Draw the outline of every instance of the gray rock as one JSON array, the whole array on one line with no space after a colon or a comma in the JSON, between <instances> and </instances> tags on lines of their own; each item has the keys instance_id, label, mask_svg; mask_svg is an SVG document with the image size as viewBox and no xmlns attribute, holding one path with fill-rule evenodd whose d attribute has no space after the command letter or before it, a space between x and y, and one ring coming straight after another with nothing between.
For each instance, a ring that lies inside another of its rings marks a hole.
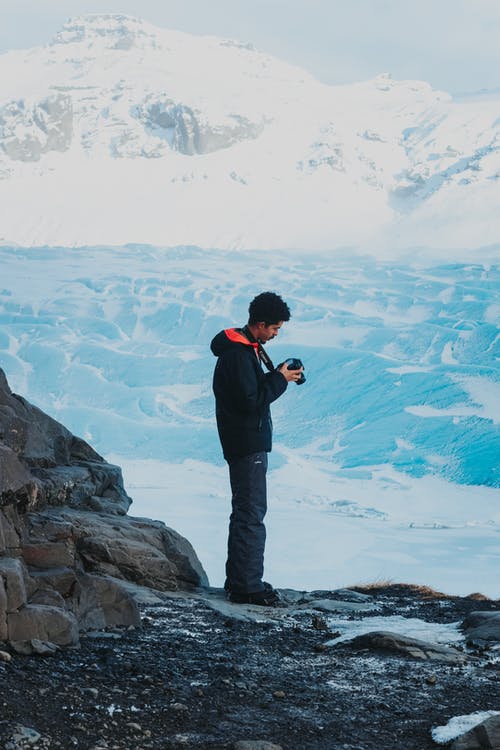
<instances>
[{"instance_id":1,"label":"gray rock","mask_svg":"<svg viewBox=\"0 0 500 750\"><path fill-rule=\"evenodd\" d=\"M131 625L136 626L140 625L141 620L138 605L128 591L119 585L119 582L107 577L87 574L78 578L79 589L72 603L70 603L77 618L81 629L85 630L119 626L127 627Z\"/></svg>"},{"instance_id":2,"label":"gray rock","mask_svg":"<svg viewBox=\"0 0 500 750\"><path fill-rule=\"evenodd\" d=\"M359 602L368 602L373 601L373 596L369 594L358 592L351 589L342 589L337 589L332 592L335 597L346 601Z\"/></svg>"},{"instance_id":3,"label":"gray rock","mask_svg":"<svg viewBox=\"0 0 500 750\"><path fill-rule=\"evenodd\" d=\"M498 750L500 747L500 714L489 718L466 733L455 740L451 746L451 750Z\"/></svg>"},{"instance_id":4,"label":"gray rock","mask_svg":"<svg viewBox=\"0 0 500 750\"><path fill-rule=\"evenodd\" d=\"M55 654L59 647L53 643L48 641L44 641L35 638L30 640L22 641L15 641L11 642L11 647L16 653L24 655L41 655L46 656Z\"/></svg>"},{"instance_id":5,"label":"gray rock","mask_svg":"<svg viewBox=\"0 0 500 750\"><path fill-rule=\"evenodd\" d=\"M357 649L367 649L408 656L419 660L436 661L454 664L464 664L470 659L467 655L453 648L426 642L399 634L386 631L374 631L356 637L349 641L344 641L343 645L348 644Z\"/></svg>"},{"instance_id":6,"label":"gray rock","mask_svg":"<svg viewBox=\"0 0 500 750\"><path fill-rule=\"evenodd\" d=\"M244 621L265 622L274 623L284 621L295 615L301 616L313 610L338 613L363 612L370 612L380 607L375 603L370 605L359 602L351 602L327 599L316 599L306 592L300 592L289 589L279 589L279 593L284 606L276 608L266 608L255 605L230 603L227 599L223 589L211 588L203 592L203 597L207 605L229 619Z\"/></svg>"},{"instance_id":7,"label":"gray rock","mask_svg":"<svg viewBox=\"0 0 500 750\"><path fill-rule=\"evenodd\" d=\"M2 578L6 594L6 613L15 611L27 602L26 580L28 576L27 570L22 560L15 558L0 558L0 577Z\"/></svg>"},{"instance_id":8,"label":"gray rock","mask_svg":"<svg viewBox=\"0 0 500 750\"><path fill-rule=\"evenodd\" d=\"M288 604L294 605L307 599L308 594L305 592L297 591L293 589L279 589L279 594L281 599Z\"/></svg>"},{"instance_id":9,"label":"gray rock","mask_svg":"<svg viewBox=\"0 0 500 750\"><path fill-rule=\"evenodd\" d=\"M62 597L67 598L74 589L77 583L77 576L74 569L66 567L60 568L52 568L48 570L32 570L30 574L32 579L37 587L37 590L53 590L60 594Z\"/></svg>"},{"instance_id":10,"label":"gray rock","mask_svg":"<svg viewBox=\"0 0 500 750\"><path fill-rule=\"evenodd\" d=\"M2 133L2 139L1 144L6 155L14 160L25 161L38 161L45 152L52 151L66 151L72 142L73 128L72 100L70 96L59 92L48 96L35 103L31 103L25 100L17 100L9 102L0 109L0 129Z\"/></svg>"},{"instance_id":11,"label":"gray rock","mask_svg":"<svg viewBox=\"0 0 500 750\"><path fill-rule=\"evenodd\" d=\"M44 641L37 639L31 639L31 645L34 653L40 655L52 655L60 649L58 645L48 641Z\"/></svg>"},{"instance_id":12,"label":"gray rock","mask_svg":"<svg viewBox=\"0 0 500 750\"><path fill-rule=\"evenodd\" d=\"M20 536L15 527L21 524L17 510L13 505L0 508L0 554L4 554L8 556L17 556L20 546ZM1 495L0 493L0 506L1 506ZM0 486L2 481L0 477Z\"/></svg>"},{"instance_id":13,"label":"gray rock","mask_svg":"<svg viewBox=\"0 0 500 750\"><path fill-rule=\"evenodd\" d=\"M60 646L78 645L79 639L77 621L73 614L59 608L43 605L27 604L16 612L12 612L7 615L8 637L10 641L30 641L34 639L52 642Z\"/></svg>"},{"instance_id":14,"label":"gray rock","mask_svg":"<svg viewBox=\"0 0 500 750\"><path fill-rule=\"evenodd\" d=\"M0 370L0 466L0 507L16 501L22 512L39 509L47 504L60 505L65 504L74 507L89 507L90 497L101 497L106 504L114 507L117 513L125 513L132 501L124 490L120 468L109 464L84 441L72 435L65 427L19 396L12 394L2 370Z\"/></svg>"},{"instance_id":15,"label":"gray rock","mask_svg":"<svg viewBox=\"0 0 500 750\"><path fill-rule=\"evenodd\" d=\"M287 617L288 609L270 608L246 604L234 604L229 602L224 595L217 596L213 596L203 597L206 604L211 608L229 620L245 622L267 622L274 623L280 621Z\"/></svg>"},{"instance_id":16,"label":"gray rock","mask_svg":"<svg viewBox=\"0 0 500 750\"><path fill-rule=\"evenodd\" d=\"M41 734L34 729L20 725L17 725L9 741L5 746L5 750L19 750L28 746L36 744L41 738Z\"/></svg>"},{"instance_id":17,"label":"gray rock","mask_svg":"<svg viewBox=\"0 0 500 750\"><path fill-rule=\"evenodd\" d=\"M44 491L46 502L52 505L63 505L75 508L85 508L124 515L130 506L131 500L125 492L123 488L120 468L108 464L104 465L99 461L87 460L80 465L72 464L32 470L42 485Z\"/></svg>"},{"instance_id":18,"label":"gray rock","mask_svg":"<svg viewBox=\"0 0 500 750\"><path fill-rule=\"evenodd\" d=\"M467 640L470 644L481 647L491 646L500 642L500 611L474 611L469 614L463 622L461 627L465 634Z\"/></svg>"},{"instance_id":19,"label":"gray rock","mask_svg":"<svg viewBox=\"0 0 500 750\"><path fill-rule=\"evenodd\" d=\"M304 608L310 608L326 612L334 613L353 612L369 612L379 609L379 605L375 602L370 604L356 601L349 601L329 599L314 599L300 606Z\"/></svg>"},{"instance_id":20,"label":"gray rock","mask_svg":"<svg viewBox=\"0 0 500 750\"><path fill-rule=\"evenodd\" d=\"M16 453L9 447L0 443L0 493L6 498L10 497L15 498L19 493L23 493L31 501L37 496L38 488L35 479L28 470L21 462ZM6 546L4 531L4 525L0 520L0 549Z\"/></svg>"},{"instance_id":21,"label":"gray rock","mask_svg":"<svg viewBox=\"0 0 500 750\"><path fill-rule=\"evenodd\" d=\"M281 746L266 741L256 740L241 740L236 742L233 746L234 750L282 750Z\"/></svg>"},{"instance_id":22,"label":"gray rock","mask_svg":"<svg viewBox=\"0 0 500 750\"><path fill-rule=\"evenodd\" d=\"M161 591L195 587L208 585L208 579L190 543L184 538L161 522L142 518L110 516L66 509L50 510L43 514L72 522L78 552L87 570L116 578L123 578Z\"/></svg>"},{"instance_id":23,"label":"gray rock","mask_svg":"<svg viewBox=\"0 0 500 750\"><path fill-rule=\"evenodd\" d=\"M128 592L138 604L152 605L153 604L162 604L165 598L162 594L163 593L141 585L135 584L129 581L120 580L116 579L116 583L120 585L122 589ZM111 580L114 580L110 577L107 577Z\"/></svg>"},{"instance_id":24,"label":"gray rock","mask_svg":"<svg viewBox=\"0 0 500 750\"><path fill-rule=\"evenodd\" d=\"M135 115L149 133L169 142L174 150L187 155L204 154L227 148L241 141L257 138L263 131L265 123L252 121L240 115L232 113L223 118L221 122L210 122L202 111L167 97L154 98L150 96L135 109Z\"/></svg>"},{"instance_id":25,"label":"gray rock","mask_svg":"<svg viewBox=\"0 0 500 750\"><path fill-rule=\"evenodd\" d=\"M34 544L24 544L21 549L21 553L25 563L29 566L42 569L68 567L75 564L75 549L72 540L68 543L62 542L46 542L48 541Z\"/></svg>"},{"instance_id":26,"label":"gray rock","mask_svg":"<svg viewBox=\"0 0 500 750\"><path fill-rule=\"evenodd\" d=\"M66 607L65 601L59 592L49 589L37 589L32 596L29 597L28 604L37 604L65 609Z\"/></svg>"}]
</instances>

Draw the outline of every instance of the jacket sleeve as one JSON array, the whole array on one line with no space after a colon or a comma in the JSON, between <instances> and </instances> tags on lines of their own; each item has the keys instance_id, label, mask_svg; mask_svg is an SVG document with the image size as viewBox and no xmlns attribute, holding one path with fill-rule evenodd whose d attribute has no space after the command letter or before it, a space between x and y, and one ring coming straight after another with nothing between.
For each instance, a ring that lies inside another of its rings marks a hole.
<instances>
[{"instance_id":1,"label":"jacket sleeve","mask_svg":"<svg viewBox=\"0 0 500 750\"><path fill-rule=\"evenodd\" d=\"M273 371L265 374L261 371L259 362L254 364L250 358L255 356L253 352L241 351L232 351L230 355L228 374L231 380L231 391L234 396L235 406L244 413L258 412L271 403L284 393L287 388L288 383L285 377L278 371Z\"/></svg>"}]
</instances>

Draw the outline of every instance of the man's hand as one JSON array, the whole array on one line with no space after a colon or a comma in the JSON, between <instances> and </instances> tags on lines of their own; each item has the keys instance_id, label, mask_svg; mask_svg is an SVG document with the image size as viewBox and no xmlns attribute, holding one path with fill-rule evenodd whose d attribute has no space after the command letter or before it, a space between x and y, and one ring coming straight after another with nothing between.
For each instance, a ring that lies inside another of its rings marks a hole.
<instances>
[{"instance_id":1,"label":"man's hand","mask_svg":"<svg viewBox=\"0 0 500 750\"><path fill-rule=\"evenodd\" d=\"M303 367L297 370L292 370L288 369L288 365L285 363L279 367L278 370L285 378L289 382L297 382L301 377L303 371Z\"/></svg>"}]
</instances>

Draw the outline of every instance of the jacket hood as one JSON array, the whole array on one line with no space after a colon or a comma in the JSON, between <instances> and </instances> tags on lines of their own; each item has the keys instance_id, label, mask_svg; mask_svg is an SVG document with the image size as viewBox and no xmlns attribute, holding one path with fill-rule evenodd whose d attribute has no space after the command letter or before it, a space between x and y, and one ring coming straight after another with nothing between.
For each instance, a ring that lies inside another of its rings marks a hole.
<instances>
[{"instance_id":1,"label":"jacket hood","mask_svg":"<svg viewBox=\"0 0 500 750\"><path fill-rule=\"evenodd\" d=\"M253 343L249 341L241 331L239 328L231 328L220 331L213 339L210 346L211 350L216 357L218 357L230 348L242 345L248 346L253 348L256 354L258 350L258 342Z\"/></svg>"}]
</instances>

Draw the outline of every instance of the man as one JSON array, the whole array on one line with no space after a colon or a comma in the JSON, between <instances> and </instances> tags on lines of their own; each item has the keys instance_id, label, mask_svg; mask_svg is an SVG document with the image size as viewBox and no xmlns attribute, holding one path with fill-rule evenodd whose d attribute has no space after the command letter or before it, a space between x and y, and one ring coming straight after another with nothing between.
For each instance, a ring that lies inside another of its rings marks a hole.
<instances>
[{"instance_id":1,"label":"man","mask_svg":"<svg viewBox=\"0 0 500 750\"><path fill-rule=\"evenodd\" d=\"M279 606L279 596L271 585L262 580L266 532L263 520L267 509L266 486L267 454L272 449L272 427L270 404L285 392L288 383L302 379L302 369L290 370L286 362L275 370L261 345L276 337L284 322L290 320L290 310L280 296L272 292L263 292L253 299L249 307L249 319L246 327L226 329L215 336L211 344L211 351L218 357L213 380L218 431L225 459L228 463L232 496L232 512L230 517L225 588L232 602L272 606ZM265 374L262 368L261 359L272 369Z\"/></svg>"}]
</instances>

